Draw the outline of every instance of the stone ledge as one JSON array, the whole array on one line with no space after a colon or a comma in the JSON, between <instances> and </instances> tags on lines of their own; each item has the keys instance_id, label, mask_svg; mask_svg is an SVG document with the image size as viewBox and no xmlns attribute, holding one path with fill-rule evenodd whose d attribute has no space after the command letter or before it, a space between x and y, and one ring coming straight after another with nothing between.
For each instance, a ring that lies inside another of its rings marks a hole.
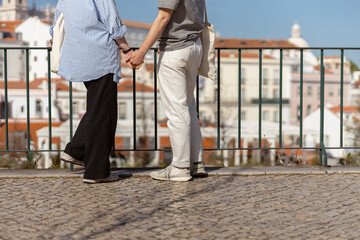
<instances>
[{"instance_id":1,"label":"stone ledge","mask_svg":"<svg viewBox=\"0 0 360 240\"><path fill-rule=\"evenodd\" d=\"M212 167L206 168L210 176L263 176L300 175L322 175L329 174L327 175L338 174L360 174L360 167L354 166L340 166L325 168L321 167L309 166L278 167L265 167L256 166L252 167L230 167L226 168L216 167ZM48 170L40 169L39 170L33 169L15 169L11 170L7 169L0 169L0 179L3 178L81 178L83 174L83 169L79 169L75 171L71 171L67 169L46 169ZM122 177L148 177L151 171L158 169L156 168L130 168L128 169L115 169L111 172L117 173Z\"/></svg>"}]
</instances>

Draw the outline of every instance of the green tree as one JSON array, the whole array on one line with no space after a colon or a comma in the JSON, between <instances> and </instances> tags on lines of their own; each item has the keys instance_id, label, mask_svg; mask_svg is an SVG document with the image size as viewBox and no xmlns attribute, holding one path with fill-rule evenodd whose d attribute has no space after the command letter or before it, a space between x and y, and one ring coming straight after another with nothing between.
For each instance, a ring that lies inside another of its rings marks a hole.
<instances>
[{"instance_id":1,"label":"green tree","mask_svg":"<svg viewBox=\"0 0 360 240\"><path fill-rule=\"evenodd\" d=\"M351 66L351 72L358 71L360 71L359 67L352 61L350 59L350 65L351 63L350 68Z\"/></svg>"}]
</instances>

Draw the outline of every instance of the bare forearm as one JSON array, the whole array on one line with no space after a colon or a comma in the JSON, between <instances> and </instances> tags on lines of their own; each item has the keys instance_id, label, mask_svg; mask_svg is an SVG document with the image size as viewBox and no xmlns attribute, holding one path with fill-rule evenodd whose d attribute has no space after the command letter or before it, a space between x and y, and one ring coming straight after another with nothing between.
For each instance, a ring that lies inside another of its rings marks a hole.
<instances>
[{"instance_id":1,"label":"bare forearm","mask_svg":"<svg viewBox=\"0 0 360 240\"><path fill-rule=\"evenodd\" d=\"M115 40L117 44L121 49L126 50L130 48L127 42L125 37L118 39Z\"/></svg>"},{"instance_id":2,"label":"bare forearm","mask_svg":"<svg viewBox=\"0 0 360 240\"><path fill-rule=\"evenodd\" d=\"M139 51L142 55L145 55L146 53L154 44L159 38L163 32L170 20L172 12L172 10L165 9L167 10L160 10L159 14L153 23L147 36L140 48Z\"/></svg>"}]
</instances>

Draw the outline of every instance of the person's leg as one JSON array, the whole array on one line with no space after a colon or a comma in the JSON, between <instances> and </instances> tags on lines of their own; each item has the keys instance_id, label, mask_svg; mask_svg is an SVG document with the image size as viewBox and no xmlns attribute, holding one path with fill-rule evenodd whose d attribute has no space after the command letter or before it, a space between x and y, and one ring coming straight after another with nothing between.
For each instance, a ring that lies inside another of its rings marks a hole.
<instances>
[{"instance_id":1,"label":"person's leg","mask_svg":"<svg viewBox=\"0 0 360 240\"><path fill-rule=\"evenodd\" d=\"M84 161L85 147L85 140L86 124L86 120L87 114L85 113L82 118L72 139L66 146L64 152L74 158L80 161Z\"/></svg>"},{"instance_id":2,"label":"person's leg","mask_svg":"<svg viewBox=\"0 0 360 240\"><path fill-rule=\"evenodd\" d=\"M190 48L186 48L184 49L167 52L161 52L159 64L159 72L158 70L160 92L164 113L168 119L167 126L168 126L173 155L172 164L173 165L178 168L190 168L191 132L191 120L188 102L188 88L186 79L187 75L187 70L186 70L189 59Z\"/></svg>"},{"instance_id":3,"label":"person's leg","mask_svg":"<svg viewBox=\"0 0 360 240\"><path fill-rule=\"evenodd\" d=\"M113 80L113 74L109 74L96 80L87 82L85 84L87 88L87 109L85 139L85 154L84 158L85 162L85 170L84 179L102 179L108 177L110 174L110 170L109 155L114 142L115 133L117 121L117 84Z\"/></svg>"},{"instance_id":4,"label":"person's leg","mask_svg":"<svg viewBox=\"0 0 360 240\"><path fill-rule=\"evenodd\" d=\"M203 149L202 136L200 128L199 120L197 116L198 115L196 107L196 102L194 96L194 90L196 85L196 81L199 67L201 62L202 50L201 41L198 41L191 49L189 61L187 68L186 80L187 82L187 102L189 109L191 120L191 138L190 159L191 163L201 163L203 159Z\"/></svg>"}]
</instances>

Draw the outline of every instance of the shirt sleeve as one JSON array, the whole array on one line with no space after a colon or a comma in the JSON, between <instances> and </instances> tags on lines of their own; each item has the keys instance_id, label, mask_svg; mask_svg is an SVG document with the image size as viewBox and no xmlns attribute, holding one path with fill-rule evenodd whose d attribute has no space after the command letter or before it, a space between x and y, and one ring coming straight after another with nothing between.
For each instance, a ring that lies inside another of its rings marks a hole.
<instances>
[{"instance_id":1,"label":"shirt sleeve","mask_svg":"<svg viewBox=\"0 0 360 240\"><path fill-rule=\"evenodd\" d=\"M62 12L63 10L63 0L59 0L57 4L54 16L54 23L49 30L49 34L53 37L53 29L56 24L57 20Z\"/></svg>"},{"instance_id":2,"label":"shirt sleeve","mask_svg":"<svg viewBox=\"0 0 360 240\"><path fill-rule=\"evenodd\" d=\"M97 9L99 21L103 23L106 27L112 39L119 39L125 36L127 30L126 26L122 24L121 19L117 10L116 4L115 4L114 0L94 0Z\"/></svg>"},{"instance_id":3,"label":"shirt sleeve","mask_svg":"<svg viewBox=\"0 0 360 240\"><path fill-rule=\"evenodd\" d=\"M176 10L181 0L159 0L158 4L158 8L163 8L167 9Z\"/></svg>"}]
</instances>

